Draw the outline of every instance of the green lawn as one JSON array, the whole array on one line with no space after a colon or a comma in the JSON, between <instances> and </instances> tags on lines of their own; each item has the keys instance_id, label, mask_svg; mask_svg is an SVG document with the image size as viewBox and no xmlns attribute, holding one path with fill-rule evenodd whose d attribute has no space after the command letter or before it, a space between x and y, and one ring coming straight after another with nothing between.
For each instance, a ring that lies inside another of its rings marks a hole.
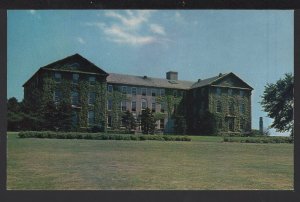
<instances>
[{"instance_id":1,"label":"green lawn","mask_svg":"<svg viewBox=\"0 0 300 202\"><path fill-rule=\"evenodd\" d=\"M17 133L8 133L8 142L7 183L7 189L21 189L34 190L39 189L66 190L83 189L88 190L111 189L181 189L211 190L270 189L293 189L293 144L271 144L223 143L221 137L193 137L191 142L136 141L94 140L81 140L41 139L29 138L21 139L17 137Z\"/></svg>"}]
</instances>

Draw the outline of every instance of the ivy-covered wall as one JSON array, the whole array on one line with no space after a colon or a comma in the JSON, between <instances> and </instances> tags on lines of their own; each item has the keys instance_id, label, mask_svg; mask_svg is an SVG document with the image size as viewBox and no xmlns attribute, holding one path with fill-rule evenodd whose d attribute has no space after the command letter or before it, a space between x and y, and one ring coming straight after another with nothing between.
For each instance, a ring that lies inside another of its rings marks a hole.
<instances>
[{"instance_id":1,"label":"ivy-covered wall","mask_svg":"<svg viewBox=\"0 0 300 202\"><path fill-rule=\"evenodd\" d=\"M251 92L248 90L243 90L244 95L240 96L240 89L233 89L231 96L228 92L228 88L220 87L221 91L221 95L216 92L216 87L210 87L209 92L209 111L215 115L217 122L217 129L219 133L234 132L240 133L243 132L249 132L251 129ZM229 119L233 120L234 125L234 129L233 131L229 129ZM218 101L221 105L221 111L218 113L217 108ZM233 112L229 112L229 106L232 102L233 106ZM241 120L242 122L243 128L241 128ZM245 107L241 107L242 104Z\"/></svg>"}]
</instances>

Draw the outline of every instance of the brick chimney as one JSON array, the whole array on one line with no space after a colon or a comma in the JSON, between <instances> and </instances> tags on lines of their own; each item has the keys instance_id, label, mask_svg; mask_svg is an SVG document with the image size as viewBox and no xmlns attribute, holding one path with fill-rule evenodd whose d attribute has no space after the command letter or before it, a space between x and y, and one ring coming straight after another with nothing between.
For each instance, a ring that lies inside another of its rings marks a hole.
<instances>
[{"instance_id":1,"label":"brick chimney","mask_svg":"<svg viewBox=\"0 0 300 202\"><path fill-rule=\"evenodd\" d=\"M171 80L178 80L178 72L170 71L166 73L166 79Z\"/></svg>"}]
</instances>

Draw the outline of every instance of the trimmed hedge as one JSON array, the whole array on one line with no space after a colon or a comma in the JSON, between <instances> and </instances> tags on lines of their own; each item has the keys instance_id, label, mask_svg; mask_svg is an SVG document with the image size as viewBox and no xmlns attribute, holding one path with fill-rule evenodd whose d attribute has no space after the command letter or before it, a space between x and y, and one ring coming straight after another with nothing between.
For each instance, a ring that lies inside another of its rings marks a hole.
<instances>
[{"instance_id":1,"label":"trimmed hedge","mask_svg":"<svg viewBox=\"0 0 300 202\"><path fill-rule=\"evenodd\" d=\"M274 137L225 137L223 138L224 142L231 142L248 143L293 143L293 139L290 137L276 137L272 136Z\"/></svg>"},{"instance_id":2,"label":"trimmed hedge","mask_svg":"<svg viewBox=\"0 0 300 202\"><path fill-rule=\"evenodd\" d=\"M21 138L41 138L62 139L80 139L101 140L131 140L136 141L140 140L141 141L148 140L169 141L191 141L191 138L187 136L181 136L159 135L143 135L121 134L117 134L95 133L89 133L67 132L63 132L43 131L44 132L36 131L24 131L26 132L21 132L17 135Z\"/></svg>"}]
</instances>

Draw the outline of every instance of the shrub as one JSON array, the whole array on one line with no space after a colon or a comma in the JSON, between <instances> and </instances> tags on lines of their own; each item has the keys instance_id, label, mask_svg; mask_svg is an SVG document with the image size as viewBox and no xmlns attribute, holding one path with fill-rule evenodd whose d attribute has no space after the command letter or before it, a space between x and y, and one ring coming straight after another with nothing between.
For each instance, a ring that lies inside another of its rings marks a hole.
<instances>
[{"instance_id":1,"label":"shrub","mask_svg":"<svg viewBox=\"0 0 300 202\"><path fill-rule=\"evenodd\" d=\"M37 131L28 131L24 132L21 132L17 135L21 138L47 138L68 139L86 139L93 140L91 139L98 140L139 140L143 141L146 140L167 141L192 141L190 140L192 139L187 136L165 135L143 135L121 134L117 134L95 133L91 133L69 132L61 132L43 131L45 132Z\"/></svg>"},{"instance_id":2,"label":"shrub","mask_svg":"<svg viewBox=\"0 0 300 202\"><path fill-rule=\"evenodd\" d=\"M232 142L249 143L293 143L293 139L290 137L271 137L263 136L265 137L260 136L262 137L224 137L223 140L225 142Z\"/></svg>"}]
</instances>

